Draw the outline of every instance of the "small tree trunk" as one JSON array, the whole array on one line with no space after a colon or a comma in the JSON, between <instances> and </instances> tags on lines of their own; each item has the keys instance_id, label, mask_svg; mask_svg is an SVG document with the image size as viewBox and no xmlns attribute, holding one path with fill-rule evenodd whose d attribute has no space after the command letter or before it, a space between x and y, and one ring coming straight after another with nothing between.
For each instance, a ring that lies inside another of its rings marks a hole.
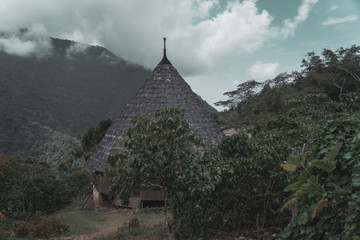
<instances>
[{"instance_id":1,"label":"small tree trunk","mask_svg":"<svg viewBox=\"0 0 360 240\"><path fill-rule=\"evenodd\" d=\"M164 212L165 222L168 232L169 240L176 240L175 237L175 235L172 230L172 223L169 221L167 213L167 206L168 208L167 201L167 197L165 193L165 198L164 202L165 200Z\"/></svg>"}]
</instances>

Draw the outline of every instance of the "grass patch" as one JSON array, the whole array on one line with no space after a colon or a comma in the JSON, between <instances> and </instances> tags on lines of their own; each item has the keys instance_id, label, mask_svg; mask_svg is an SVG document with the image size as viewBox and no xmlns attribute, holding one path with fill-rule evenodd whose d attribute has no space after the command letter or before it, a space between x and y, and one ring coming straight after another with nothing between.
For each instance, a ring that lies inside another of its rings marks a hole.
<instances>
[{"instance_id":1,"label":"grass patch","mask_svg":"<svg viewBox=\"0 0 360 240\"><path fill-rule=\"evenodd\" d=\"M150 232L150 234L157 234L162 232L162 226L164 226L164 219L162 209L140 209L136 210L130 209L115 209L98 211L88 210L81 210L77 207L69 207L54 214L55 217L61 218L64 223L70 226L69 231L62 236L89 235L98 232L102 232L107 229L109 230L104 233L103 239L108 239L104 236L115 237L122 234L145 235ZM139 221L139 228L127 228L126 226L129 224L130 220L135 218ZM94 236L94 239L102 239L100 235L99 238ZM126 231L130 229L132 231Z\"/></svg>"},{"instance_id":2,"label":"grass patch","mask_svg":"<svg viewBox=\"0 0 360 240\"><path fill-rule=\"evenodd\" d=\"M117 228L116 232L106 235L102 235L94 239L99 240L109 240L128 239L126 240L137 239L137 240L144 239L150 240L161 239L166 238L167 232L164 223L160 222L154 225L150 223L151 224L144 224L139 221L137 217L133 217L121 227Z\"/></svg>"}]
</instances>

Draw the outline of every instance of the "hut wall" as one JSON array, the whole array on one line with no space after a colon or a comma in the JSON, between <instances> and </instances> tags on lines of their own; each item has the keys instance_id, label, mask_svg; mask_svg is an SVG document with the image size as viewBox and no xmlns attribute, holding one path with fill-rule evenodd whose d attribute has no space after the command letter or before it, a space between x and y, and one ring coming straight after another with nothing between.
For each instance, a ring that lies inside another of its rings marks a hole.
<instances>
[{"instance_id":1,"label":"hut wall","mask_svg":"<svg viewBox=\"0 0 360 240\"><path fill-rule=\"evenodd\" d=\"M140 197L130 197L129 202L129 203L130 204L126 205L122 203L121 199L118 198L114 199L113 204L113 205L117 206L126 207L134 208L138 208L142 207L141 201Z\"/></svg>"},{"instance_id":2,"label":"hut wall","mask_svg":"<svg viewBox=\"0 0 360 240\"><path fill-rule=\"evenodd\" d=\"M106 194L108 195L109 193L109 184L105 183L104 180L101 179L102 174L100 173L94 173L93 176L93 184L97 190L97 191L101 193Z\"/></svg>"},{"instance_id":3,"label":"hut wall","mask_svg":"<svg viewBox=\"0 0 360 240\"><path fill-rule=\"evenodd\" d=\"M103 201L101 193L97 190L95 186L94 185L93 192L93 196L94 208L101 208L103 203Z\"/></svg>"},{"instance_id":4,"label":"hut wall","mask_svg":"<svg viewBox=\"0 0 360 240\"><path fill-rule=\"evenodd\" d=\"M145 191L140 191L140 197L142 201L164 201L165 197L165 194L163 190L155 191L150 189Z\"/></svg>"}]
</instances>

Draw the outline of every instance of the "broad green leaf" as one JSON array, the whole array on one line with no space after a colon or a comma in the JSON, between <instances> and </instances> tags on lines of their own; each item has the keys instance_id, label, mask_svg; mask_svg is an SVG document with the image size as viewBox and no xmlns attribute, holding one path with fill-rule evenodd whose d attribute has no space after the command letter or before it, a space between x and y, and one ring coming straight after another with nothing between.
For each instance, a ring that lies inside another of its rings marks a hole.
<instances>
[{"instance_id":1,"label":"broad green leaf","mask_svg":"<svg viewBox=\"0 0 360 240\"><path fill-rule=\"evenodd\" d=\"M311 166L314 166L323 170L329 173L333 171L336 167L336 165L337 161L331 161L327 159L324 159L320 160L313 160L309 162L310 167Z\"/></svg>"},{"instance_id":2,"label":"broad green leaf","mask_svg":"<svg viewBox=\"0 0 360 240\"><path fill-rule=\"evenodd\" d=\"M337 125L333 124L329 127L329 131L332 132L333 132L337 129Z\"/></svg>"},{"instance_id":3,"label":"broad green leaf","mask_svg":"<svg viewBox=\"0 0 360 240\"><path fill-rule=\"evenodd\" d=\"M307 183L302 184L300 188L295 193L295 195L300 196L305 195L309 193L319 189L321 187L310 182L309 182Z\"/></svg>"},{"instance_id":4,"label":"broad green leaf","mask_svg":"<svg viewBox=\"0 0 360 240\"><path fill-rule=\"evenodd\" d=\"M296 165L292 164L280 164L281 167L285 170L289 172L292 172L296 170L297 169Z\"/></svg>"},{"instance_id":5,"label":"broad green leaf","mask_svg":"<svg viewBox=\"0 0 360 240\"><path fill-rule=\"evenodd\" d=\"M352 185L355 187L359 187L360 185L360 162L359 162L354 166L351 178Z\"/></svg>"},{"instance_id":6,"label":"broad green leaf","mask_svg":"<svg viewBox=\"0 0 360 240\"><path fill-rule=\"evenodd\" d=\"M351 125L346 124L346 125L343 126L345 131L348 133L351 131Z\"/></svg>"},{"instance_id":7,"label":"broad green leaf","mask_svg":"<svg viewBox=\"0 0 360 240\"><path fill-rule=\"evenodd\" d=\"M287 192L290 191L298 190L305 182L306 181L298 181L296 182L291 184L286 187L285 187L283 191Z\"/></svg>"},{"instance_id":8,"label":"broad green leaf","mask_svg":"<svg viewBox=\"0 0 360 240\"><path fill-rule=\"evenodd\" d=\"M306 170L302 170L297 179L299 181L306 181L308 179L309 175L307 171Z\"/></svg>"},{"instance_id":9,"label":"broad green leaf","mask_svg":"<svg viewBox=\"0 0 360 240\"><path fill-rule=\"evenodd\" d=\"M335 137L340 140L341 140L345 139L345 135L342 133L337 133Z\"/></svg>"},{"instance_id":10,"label":"broad green leaf","mask_svg":"<svg viewBox=\"0 0 360 240\"><path fill-rule=\"evenodd\" d=\"M348 160L352 157L352 152L347 152L343 157Z\"/></svg>"},{"instance_id":11,"label":"broad green leaf","mask_svg":"<svg viewBox=\"0 0 360 240\"><path fill-rule=\"evenodd\" d=\"M336 145L330 150L329 157L329 159L330 161L334 161L338 154L342 146L342 144L340 143Z\"/></svg>"},{"instance_id":12,"label":"broad green leaf","mask_svg":"<svg viewBox=\"0 0 360 240\"><path fill-rule=\"evenodd\" d=\"M297 204L296 206L297 200L296 198L293 198L289 200L285 203L284 204L282 207L283 209L287 209L293 213L293 214L297 214L298 213Z\"/></svg>"},{"instance_id":13,"label":"broad green leaf","mask_svg":"<svg viewBox=\"0 0 360 240\"><path fill-rule=\"evenodd\" d=\"M358 133L359 134L355 137L360 140L360 133Z\"/></svg>"},{"instance_id":14,"label":"broad green leaf","mask_svg":"<svg viewBox=\"0 0 360 240\"><path fill-rule=\"evenodd\" d=\"M319 185L318 178L318 176L311 175L309 178L309 182L315 185Z\"/></svg>"},{"instance_id":15,"label":"broad green leaf","mask_svg":"<svg viewBox=\"0 0 360 240\"><path fill-rule=\"evenodd\" d=\"M343 188L336 184L332 183L327 183L326 185L327 189L327 193L330 195L335 196L343 195L351 193L349 192L352 192L347 189Z\"/></svg>"},{"instance_id":16,"label":"broad green leaf","mask_svg":"<svg viewBox=\"0 0 360 240\"><path fill-rule=\"evenodd\" d=\"M325 140L328 140L334 138L334 135L330 134L329 134L325 136Z\"/></svg>"},{"instance_id":17,"label":"broad green leaf","mask_svg":"<svg viewBox=\"0 0 360 240\"><path fill-rule=\"evenodd\" d=\"M321 199L317 204L312 214L312 218L314 218L322 212L324 208L328 205L328 199L326 198L322 199Z\"/></svg>"},{"instance_id":18,"label":"broad green leaf","mask_svg":"<svg viewBox=\"0 0 360 240\"><path fill-rule=\"evenodd\" d=\"M296 165L297 168L300 168L302 165L302 160L305 159L306 155L304 154L297 154L295 155L289 156L286 161L286 164L291 164Z\"/></svg>"}]
</instances>

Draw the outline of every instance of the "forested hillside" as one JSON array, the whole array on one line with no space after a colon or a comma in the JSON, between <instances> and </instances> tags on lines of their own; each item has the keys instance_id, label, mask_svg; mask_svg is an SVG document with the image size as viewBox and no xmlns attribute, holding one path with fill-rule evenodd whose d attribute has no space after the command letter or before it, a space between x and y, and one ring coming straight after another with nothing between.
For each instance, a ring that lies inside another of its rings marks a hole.
<instances>
[{"instance_id":1,"label":"forested hillside","mask_svg":"<svg viewBox=\"0 0 360 240\"><path fill-rule=\"evenodd\" d=\"M33 156L40 160L53 161L57 162L68 157L67 153L71 144L77 142L77 136L83 132L89 123L95 123L108 116L114 118L118 115L122 108L133 95L145 80L150 71L141 66L130 63L114 55L104 48L96 46L90 46L66 40L56 39L51 39L52 46L52 53L46 57L39 58L33 57L20 57L0 52L0 107L1 111L0 120L0 152L9 155Z\"/></svg>"},{"instance_id":2,"label":"forested hillside","mask_svg":"<svg viewBox=\"0 0 360 240\"><path fill-rule=\"evenodd\" d=\"M128 131L128 139L121 143L126 147L110 156L104 179L109 182L113 194L120 193L119 197L126 203L134 189L164 189L167 201L163 209L164 219L162 237L166 228L169 239L207 239L215 236L220 239L316 239L360 239L360 86L359 82L360 62L360 47L353 46L334 51L326 49L319 55L311 52L302 62L302 70L289 73L281 73L274 79L261 83L251 80L239 85L236 90L225 93L230 99L217 103L230 108L219 116L218 120L225 125L239 129L239 133L222 138L218 144L204 145L193 134L182 109L165 109L158 111L155 119L133 118L133 125ZM0 176L4 191L0 194L2 215L0 234L22 236L29 235L36 236L37 225L27 223L19 220L31 220L22 214L33 217L38 210L45 213L60 209L59 201L64 204L70 202L75 192L89 193L92 188L80 189L84 186L89 186L89 175L82 170L70 172L65 164L55 172L46 164L27 159L0 155ZM111 122L107 119L100 122L97 127L90 127L82 139L78 154L85 159ZM48 219L43 219L40 225L62 225ZM126 232L121 229L107 239L117 239ZM24 179L17 177L25 170L28 177ZM138 231L125 233L133 237ZM200 147L201 151L194 151L194 146ZM140 220L134 219L138 229ZM47 193L45 198L40 197L42 193ZM40 186L29 192L33 186ZM122 229L129 229L130 223ZM49 175L38 174L45 172Z\"/></svg>"},{"instance_id":3,"label":"forested hillside","mask_svg":"<svg viewBox=\"0 0 360 240\"><path fill-rule=\"evenodd\" d=\"M122 59L116 56L103 47L87 45L67 40L51 39L51 52L41 57L35 56L21 57L0 52L0 153L9 155L32 156L39 160L47 161L56 167L57 163L72 157L69 152L72 144L79 144L78 136L84 133L89 123L94 124L107 117L115 119L128 101L134 95L150 73L150 70ZM217 113L214 109L199 97L210 112Z\"/></svg>"},{"instance_id":4,"label":"forested hillside","mask_svg":"<svg viewBox=\"0 0 360 240\"><path fill-rule=\"evenodd\" d=\"M274 79L270 79L264 82L258 82L255 80L249 80L243 83L239 84L235 90L224 93L229 99L225 101L220 101L214 104L227 108L219 118L222 123L229 126L243 128L253 128L264 122L280 118L284 118L290 122L289 118L309 116L313 120L317 119L328 120L329 116L334 117L336 113L347 111L339 106L335 107L337 103L344 104L351 102L355 103L357 99L356 95L359 91L360 87L360 47L355 45L348 48L340 48L334 51L329 49L324 49L320 55L314 52L308 53L306 58L301 61L301 71L286 72L278 74ZM306 125L308 122L299 121L299 119L292 119L298 124L302 124ZM325 114L319 114L321 110Z\"/></svg>"},{"instance_id":5,"label":"forested hillside","mask_svg":"<svg viewBox=\"0 0 360 240\"><path fill-rule=\"evenodd\" d=\"M301 63L301 70L288 73L282 73L274 78L262 83L252 80L240 84L234 91L226 92L229 100L216 103L229 108L219 116L219 121L226 125L236 128L241 133L224 139L222 152L228 153L230 159L240 165L232 169L240 172L231 176L243 176L245 186L241 185L241 192L234 191L230 196L242 199L236 203L240 208L234 209L242 219L232 219L233 223L240 220L232 226L232 231L243 231L248 228L252 229L252 235L261 239L287 239L358 239L360 235L360 204L359 199L360 171L360 47L355 45L347 48L340 48L336 50L325 49L319 54L311 51ZM251 145L246 148L242 140L260 148L253 152ZM239 138L245 132L250 138ZM247 189L249 181L251 186Z\"/></svg>"}]
</instances>

